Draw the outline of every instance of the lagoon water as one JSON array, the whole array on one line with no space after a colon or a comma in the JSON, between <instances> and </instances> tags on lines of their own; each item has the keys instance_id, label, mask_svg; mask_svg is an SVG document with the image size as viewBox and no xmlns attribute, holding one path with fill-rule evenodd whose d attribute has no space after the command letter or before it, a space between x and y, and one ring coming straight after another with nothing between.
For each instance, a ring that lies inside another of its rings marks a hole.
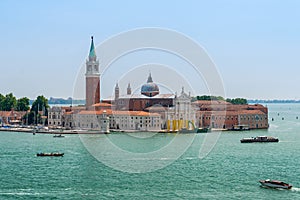
<instances>
[{"instance_id":1,"label":"lagoon water","mask_svg":"<svg viewBox=\"0 0 300 200\"><path fill-rule=\"evenodd\" d=\"M85 147L78 135L68 135L64 138L55 138L47 134L38 134L34 135L27 133L0 132L0 199L134 199L269 199L300 199L300 104L269 104L269 120L270 126L269 130L256 130L240 132L223 132L211 152L204 159L199 159L199 150L207 134L181 135L183 140L188 137L193 137L193 142L184 154L166 167L148 173L130 173L117 170L106 165L94 158ZM98 140L102 137L111 140L117 146L128 151L145 152L158 150L174 138L174 134L156 134L148 138L136 138L124 133L116 134L102 135ZM283 180L293 185L293 190L266 189L259 186L258 180L267 178ZM279 137L280 143L252 144L241 144L239 140L244 137L250 137L260 135L267 135ZM65 157L35 157L36 153L41 151L49 152L54 151L61 151L65 153ZM135 158L126 160L131 167ZM168 159L166 154L163 159ZM144 161L147 163L147 156ZM126 168L126 163L122 165Z\"/></svg>"}]
</instances>

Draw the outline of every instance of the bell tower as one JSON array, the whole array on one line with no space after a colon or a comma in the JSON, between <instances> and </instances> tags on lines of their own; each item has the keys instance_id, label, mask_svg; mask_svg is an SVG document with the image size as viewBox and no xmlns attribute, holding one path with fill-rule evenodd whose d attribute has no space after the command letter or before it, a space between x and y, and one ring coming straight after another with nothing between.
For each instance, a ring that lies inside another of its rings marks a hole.
<instances>
[{"instance_id":1,"label":"bell tower","mask_svg":"<svg viewBox=\"0 0 300 200\"><path fill-rule=\"evenodd\" d=\"M95 50L93 39L93 35L91 38L91 44L89 54L88 60L87 58L86 63L86 75L85 73L86 79L86 107L88 107L92 105L100 102L100 77L99 66L99 62L96 55Z\"/></svg>"},{"instance_id":2,"label":"bell tower","mask_svg":"<svg viewBox=\"0 0 300 200\"><path fill-rule=\"evenodd\" d=\"M120 92L119 88L118 83L116 83L115 90L115 100L118 100L119 98L119 90Z\"/></svg>"},{"instance_id":3,"label":"bell tower","mask_svg":"<svg viewBox=\"0 0 300 200\"><path fill-rule=\"evenodd\" d=\"M127 95L131 95L131 87L129 82L128 84L127 91Z\"/></svg>"}]
</instances>

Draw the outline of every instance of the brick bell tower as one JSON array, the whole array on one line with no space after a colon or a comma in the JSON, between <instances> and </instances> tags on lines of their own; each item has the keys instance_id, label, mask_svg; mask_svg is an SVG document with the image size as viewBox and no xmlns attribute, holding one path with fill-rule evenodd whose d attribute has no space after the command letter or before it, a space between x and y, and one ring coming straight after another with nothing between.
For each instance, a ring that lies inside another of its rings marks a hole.
<instances>
[{"instance_id":1,"label":"brick bell tower","mask_svg":"<svg viewBox=\"0 0 300 200\"><path fill-rule=\"evenodd\" d=\"M88 60L87 58L86 62L86 72L85 77L86 75L86 108L87 108L92 105L100 102L100 77L99 66L99 62L96 55L95 50L93 39L93 35L91 38L91 44L89 54Z\"/></svg>"}]
</instances>

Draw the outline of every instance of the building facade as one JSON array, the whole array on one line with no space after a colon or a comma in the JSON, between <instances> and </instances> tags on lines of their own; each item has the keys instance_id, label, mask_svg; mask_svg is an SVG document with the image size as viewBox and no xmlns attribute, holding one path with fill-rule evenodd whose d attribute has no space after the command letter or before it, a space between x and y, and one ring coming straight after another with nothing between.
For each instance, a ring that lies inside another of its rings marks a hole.
<instances>
[{"instance_id":1,"label":"building facade","mask_svg":"<svg viewBox=\"0 0 300 200\"><path fill-rule=\"evenodd\" d=\"M161 130L161 124L160 115L155 113L150 113L142 111L124 111L102 110L95 111L89 110L83 110L76 114L73 114L73 129L94 130L99 130L106 133L111 129L116 130L127 130L134 131L132 130L145 131L156 131Z\"/></svg>"},{"instance_id":2,"label":"building facade","mask_svg":"<svg viewBox=\"0 0 300 200\"><path fill-rule=\"evenodd\" d=\"M234 105L230 103L223 101L197 101L192 103L197 107L196 116L196 125L199 127L208 128L206 127L217 129L235 130L248 129L266 129L269 127L268 120L268 108L259 104L251 105Z\"/></svg>"},{"instance_id":3,"label":"building facade","mask_svg":"<svg viewBox=\"0 0 300 200\"><path fill-rule=\"evenodd\" d=\"M61 107L56 106L52 107L48 110L48 126L51 127L55 128L60 127L64 126L63 125L63 116L65 111L66 110Z\"/></svg>"},{"instance_id":4,"label":"building facade","mask_svg":"<svg viewBox=\"0 0 300 200\"><path fill-rule=\"evenodd\" d=\"M181 93L179 96L175 96L174 102L175 105L167 110L167 119L166 121L167 131L179 131L184 129L189 130L194 130L195 128L195 117L196 119L195 113L195 109L192 105L192 101L191 103L192 98L184 92L184 88L183 87Z\"/></svg>"}]
</instances>

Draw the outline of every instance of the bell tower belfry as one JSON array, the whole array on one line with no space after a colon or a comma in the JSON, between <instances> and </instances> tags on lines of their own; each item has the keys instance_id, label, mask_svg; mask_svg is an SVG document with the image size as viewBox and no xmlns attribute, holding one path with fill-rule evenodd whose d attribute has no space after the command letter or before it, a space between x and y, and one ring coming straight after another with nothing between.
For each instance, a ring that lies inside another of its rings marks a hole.
<instances>
[{"instance_id":1,"label":"bell tower belfry","mask_svg":"<svg viewBox=\"0 0 300 200\"><path fill-rule=\"evenodd\" d=\"M93 39L93 35L91 38L91 44L89 54L88 60L87 58L86 63L86 71L85 75L86 77L86 107L88 107L92 105L100 102L100 77L99 66L99 62L96 55L95 50Z\"/></svg>"}]
</instances>

